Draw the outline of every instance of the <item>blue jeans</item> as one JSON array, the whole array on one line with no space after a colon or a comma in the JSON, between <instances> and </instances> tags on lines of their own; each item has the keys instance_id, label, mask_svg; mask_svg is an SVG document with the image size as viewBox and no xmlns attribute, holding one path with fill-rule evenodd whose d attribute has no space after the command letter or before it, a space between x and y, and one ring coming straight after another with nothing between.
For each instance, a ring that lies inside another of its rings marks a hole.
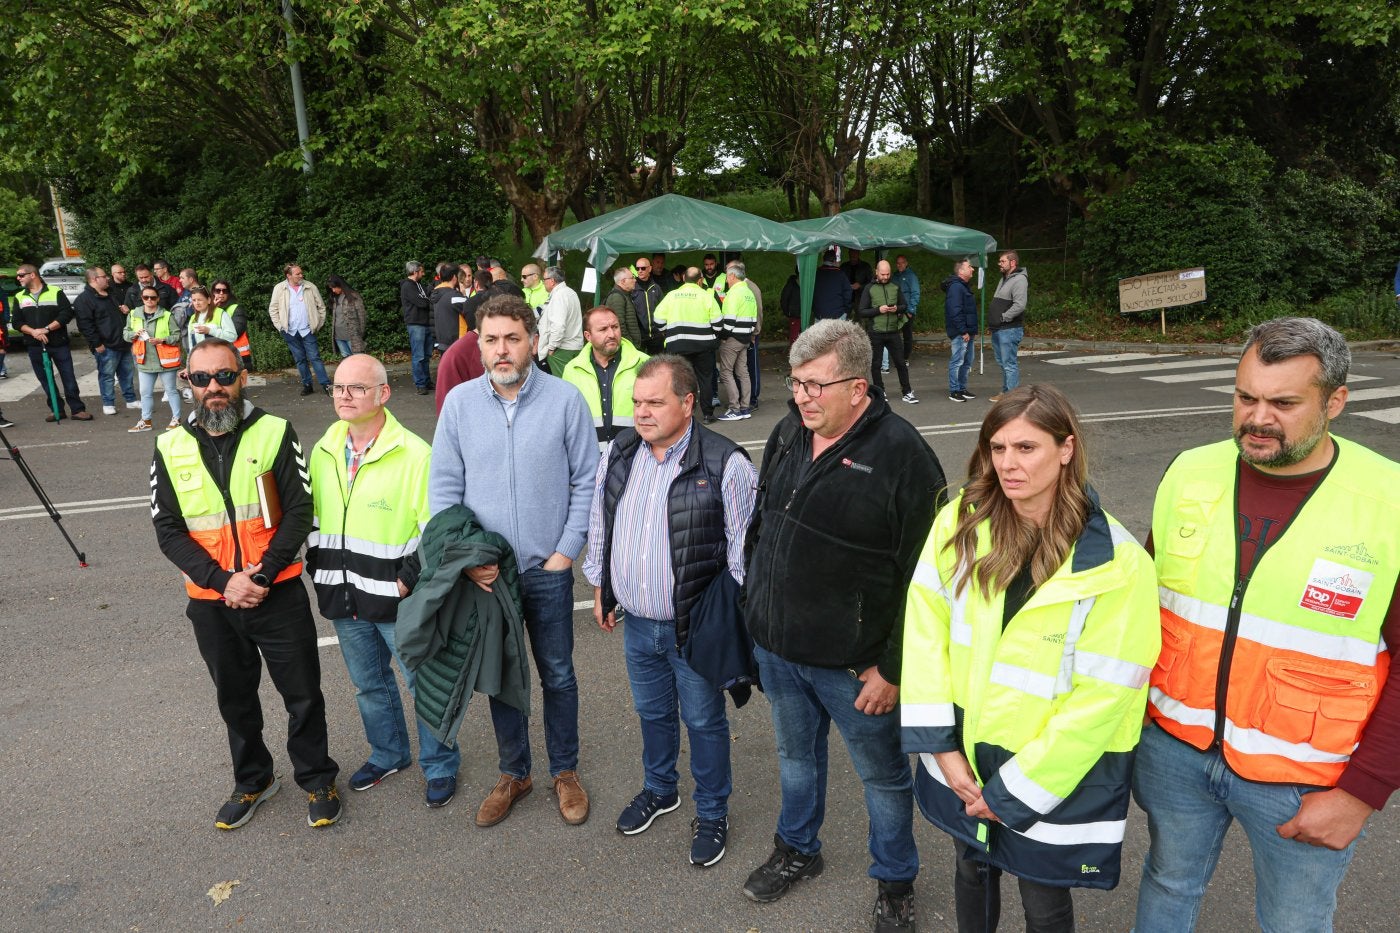
<instances>
[{"instance_id":1,"label":"blue jeans","mask_svg":"<svg viewBox=\"0 0 1400 933\"><path fill-rule=\"evenodd\" d=\"M86 411L79 393L79 388L72 362L71 350L68 345L48 345L49 367L44 364L43 346L27 347L32 368L40 387L45 393L50 413L56 405L60 414L66 416L64 401L66 396L67 409L75 413ZM52 379L53 391L49 391L49 380ZM57 376L52 374L56 368Z\"/></svg>"},{"instance_id":2,"label":"blue jeans","mask_svg":"<svg viewBox=\"0 0 1400 933\"><path fill-rule=\"evenodd\" d=\"M166 390L166 400L171 409L173 421L181 418L182 400L177 377L177 369L164 369L159 372L138 371L140 391L141 419L152 421L155 384L157 380L163 381Z\"/></svg>"},{"instance_id":3,"label":"blue jeans","mask_svg":"<svg viewBox=\"0 0 1400 933\"><path fill-rule=\"evenodd\" d=\"M93 356L98 368L100 394L104 406L115 406L115 389L119 385L125 401L129 404L136 402L137 398L134 382L135 363L133 354L129 346L118 348L108 345L101 354L93 350Z\"/></svg>"},{"instance_id":4,"label":"blue jeans","mask_svg":"<svg viewBox=\"0 0 1400 933\"><path fill-rule=\"evenodd\" d=\"M950 338L950 358L948 370L949 392L965 392L972 362L974 341L972 339L964 340L960 336Z\"/></svg>"},{"instance_id":5,"label":"blue jeans","mask_svg":"<svg viewBox=\"0 0 1400 933\"><path fill-rule=\"evenodd\" d=\"M313 366L316 378L321 385L329 385L330 382L320 356L316 336L313 332L299 335L284 331L281 334L296 364L303 386L310 386Z\"/></svg>"},{"instance_id":6,"label":"blue jeans","mask_svg":"<svg viewBox=\"0 0 1400 933\"><path fill-rule=\"evenodd\" d=\"M655 620L627 614L624 623L624 651L635 708L640 718L643 749L644 787L661 797L672 795L678 787L679 726L677 709L687 728L697 817L715 821L728 815L727 801L731 792L730 739L725 696L694 671L677 653L675 620Z\"/></svg>"},{"instance_id":7,"label":"blue jeans","mask_svg":"<svg viewBox=\"0 0 1400 933\"><path fill-rule=\"evenodd\" d=\"M747 364L750 378L751 392L751 407L758 403L761 378L761 371L757 346L759 337L755 336L748 347L747 354Z\"/></svg>"},{"instance_id":8,"label":"blue jeans","mask_svg":"<svg viewBox=\"0 0 1400 933\"><path fill-rule=\"evenodd\" d=\"M383 769L401 768L410 763L412 758L402 701L390 662L397 661L409 691L413 690L415 675L403 663L395 648L395 624L347 618L333 620L350 678L356 689L356 699L367 739L371 747L369 762ZM460 765L460 749L445 746L435 738L427 727L419 720L417 726L420 750L419 761L426 778L430 780L456 776Z\"/></svg>"},{"instance_id":9,"label":"blue jeans","mask_svg":"<svg viewBox=\"0 0 1400 933\"><path fill-rule=\"evenodd\" d=\"M1017 352L1024 335L1024 328L1020 326L998 329L991 333L995 358L1003 372L1002 393L1019 387L1019 372Z\"/></svg>"},{"instance_id":10,"label":"blue jeans","mask_svg":"<svg viewBox=\"0 0 1400 933\"><path fill-rule=\"evenodd\" d=\"M1144 727L1134 769L1134 797L1148 815L1151 842L1143 871L1136 914L1136 933L1185 933L1194 929L1205 890L1217 863L1227 829L1237 819L1249 840L1255 876L1256 918L1264 933L1320 933L1331 930L1337 890L1353 857L1356 841L1340 852L1280 837L1275 828L1295 816L1306 788L1253 782L1240 778L1227 768L1219 751L1200 752L1153 725Z\"/></svg>"},{"instance_id":11,"label":"blue jeans","mask_svg":"<svg viewBox=\"0 0 1400 933\"><path fill-rule=\"evenodd\" d=\"M432 349L432 337L430 328L426 325L407 324L411 353L412 377L417 388L426 388L431 380L429 365Z\"/></svg>"},{"instance_id":12,"label":"blue jeans","mask_svg":"<svg viewBox=\"0 0 1400 933\"><path fill-rule=\"evenodd\" d=\"M910 761L901 750L898 711L873 716L857 711L853 705L863 685L848 669L828 669L793 663L756 646L755 655L772 712L779 760L782 801L776 834L788 845L807 855L821 850L818 833L825 817L829 727L835 721L863 786L869 823L868 844L873 862L868 875L880 881L912 882L918 874L919 860L913 834L913 785Z\"/></svg>"},{"instance_id":13,"label":"blue jeans","mask_svg":"<svg viewBox=\"0 0 1400 933\"><path fill-rule=\"evenodd\" d=\"M542 689L546 746L551 776L577 768L579 752L578 712L578 688L573 665L573 570L549 571L536 567L521 573L520 580L524 620ZM492 697L490 707L498 748L500 772L519 779L530 774L532 766L527 717L523 712Z\"/></svg>"},{"instance_id":14,"label":"blue jeans","mask_svg":"<svg viewBox=\"0 0 1400 933\"><path fill-rule=\"evenodd\" d=\"M342 358L347 357L354 354L350 341L345 339L335 338L334 340L337 351Z\"/></svg>"}]
</instances>

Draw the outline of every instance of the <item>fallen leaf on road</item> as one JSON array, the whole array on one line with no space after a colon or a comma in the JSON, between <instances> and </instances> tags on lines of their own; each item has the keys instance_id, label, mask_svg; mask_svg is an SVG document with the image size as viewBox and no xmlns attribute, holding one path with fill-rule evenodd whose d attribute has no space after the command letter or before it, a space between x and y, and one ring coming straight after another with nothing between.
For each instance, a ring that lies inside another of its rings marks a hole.
<instances>
[{"instance_id":1,"label":"fallen leaf on road","mask_svg":"<svg viewBox=\"0 0 1400 933\"><path fill-rule=\"evenodd\" d=\"M233 887L237 886L241 884L241 880L232 880L217 883L210 888L207 893L216 907L231 897Z\"/></svg>"}]
</instances>

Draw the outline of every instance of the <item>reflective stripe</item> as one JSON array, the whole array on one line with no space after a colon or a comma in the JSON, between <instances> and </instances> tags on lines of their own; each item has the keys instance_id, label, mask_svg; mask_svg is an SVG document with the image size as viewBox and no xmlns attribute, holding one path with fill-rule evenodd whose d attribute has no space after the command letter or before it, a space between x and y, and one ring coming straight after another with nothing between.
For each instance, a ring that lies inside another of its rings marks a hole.
<instances>
[{"instance_id":1,"label":"reflective stripe","mask_svg":"<svg viewBox=\"0 0 1400 933\"><path fill-rule=\"evenodd\" d=\"M1103 821L1078 824L1058 824L1038 822L1018 834L1029 839L1049 845L1117 844L1122 842L1126 828L1126 820L1118 821Z\"/></svg>"},{"instance_id":2,"label":"reflective stripe","mask_svg":"<svg viewBox=\"0 0 1400 933\"><path fill-rule=\"evenodd\" d=\"M629 415L613 414L613 426L630 427L634 426L634 420L633 416Z\"/></svg>"},{"instance_id":3,"label":"reflective stripe","mask_svg":"<svg viewBox=\"0 0 1400 933\"><path fill-rule=\"evenodd\" d=\"M185 521L187 529L192 532L209 531L217 530L229 525L227 510L220 511L201 516L186 516ZM260 506L256 503L234 506L234 513L236 521L241 522L250 521L261 517Z\"/></svg>"},{"instance_id":4,"label":"reflective stripe","mask_svg":"<svg viewBox=\"0 0 1400 933\"><path fill-rule=\"evenodd\" d=\"M1025 668L996 661L991 668L990 682L1020 691L1049 700L1055 699L1056 677Z\"/></svg>"},{"instance_id":5,"label":"reflective stripe","mask_svg":"<svg viewBox=\"0 0 1400 933\"><path fill-rule=\"evenodd\" d=\"M944 588L936 566L920 560L916 564L912 579L914 583L930 589L942 592Z\"/></svg>"},{"instance_id":6,"label":"reflective stripe","mask_svg":"<svg viewBox=\"0 0 1400 933\"><path fill-rule=\"evenodd\" d=\"M420 539L416 536L403 544L396 545L380 543L361 538L338 534L323 534L313 530L307 538L307 548L318 547L334 550L344 550L351 553L386 560L394 560L402 558L416 550Z\"/></svg>"},{"instance_id":7,"label":"reflective stripe","mask_svg":"<svg viewBox=\"0 0 1400 933\"><path fill-rule=\"evenodd\" d=\"M1149 679L1151 668L1121 659L1090 652L1078 651L1074 659L1074 673L1092 677L1133 690L1140 689Z\"/></svg>"},{"instance_id":8,"label":"reflective stripe","mask_svg":"<svg viewBox=\"0 0 1400 933\"><path fill-rule=\"evenodd\" d=\"M1060 669L1054 685L1055 696L1066 694L1072 689L1077 642L1082 633L1088 617L1095 603L1096 597L1091 596L1083 599L1076 600L1071 610L1070 622L1067 628Z\"/></svg>"},{"instance_id":9,"label":"reflective stripe","mask_svg":"<svg viewBox=\"0 0 1400 933\"><path fill-rule=\"evenodd\" d=\"M1013 757L999 769L998 773L1007 791L1030 809L1043 814L1052 811L1062 803L1064 799L1050 792L1024 774L1016 757Z\"/></svg>"},{"instance_id":10,"label":"reflective stripe","mask_svg":"<svg viewBox=\"0 0 1400 933\"><path fill-rule=\"evenodd\" d=\"M906 727L951 727L955 724L953 703L913 704L901 704L901 726Z\"/></svg>"},{"instance_id":11,"label":"reflective stripe","mask_svg":"<svg viewBox=\"0 0 1400 933\"><path fill-rule=\"evenodd\" d=\"M1275 649L1295 651L1332 661L1340 661L1373 668L1378 654L1386 650L1384 642L1374 643L1344 636L1324 633L1242 612L1238 629L1238 637ZM1161 607L1189 622L1217 631L1225 632L1228 608L1184 595L1166 587L1158 587Z\"/></svg>"},{"instance_id":12,"label":"reflective stripe","mask_svg":"<svg viewBox=\"0 0 1400 933\"><path fill-rule=\"evenodd\" d=\"M317 570L313 583L335 586L346 584L371 595L398 597L398 580L386 581L369 579L353 572L347 572L339 570Z\"/></svg>"},{"instance_id":13,"label":"reflective stripe","mask_svg":"<svg viewBox=\"0 0 1400 933\"><path fill-rule=\"evenodd\" d=\"M950 624L950 639L951 643L970 648L972 644L972 629L970 625L965 622L959 621L955 621Z\"/></svg>"},{"instance_id":14,"label":"reflective stripe","mask_svg":"<svg viewBox=\"0 0 1400 933\"><path fill-rule=\"evenodd\" d=\"M1112 521L1108 522L1111 540L1115 548L1129 542L1135 545L1138 544L1137 539L1123 526Z\"/></svg>"},{"instance_id":15,"label":"reflective stripe","mask_svg":"<svg viewBox=\"0 0 1400 933\"><path fill-rule=\"evenodd\" d=\"M929 774L943 786L951 788L936 761L935 757L930 753L920 753L919 758L922 765Z\"/></svg>"},{"instance_id":16,"label":"reflective stripe","mask_svg":"<svg viewBox=\"0 0 1400 933\"><path fill-rule=\"evenodd\" d=\"M1227 718L1225 722L1224 741L1242 754L1273 755L1299 762L1332 763L1345 763L1351 756L1322 751L1306 743L1292 743L1257 730L1238 726ZM1214 729L1216 716L1213 711L1191 707L1165 694L1157 687L1151 687L1149 694L1150 702L1167 718L1183 725Z\"/></svg>"}]
</instances>

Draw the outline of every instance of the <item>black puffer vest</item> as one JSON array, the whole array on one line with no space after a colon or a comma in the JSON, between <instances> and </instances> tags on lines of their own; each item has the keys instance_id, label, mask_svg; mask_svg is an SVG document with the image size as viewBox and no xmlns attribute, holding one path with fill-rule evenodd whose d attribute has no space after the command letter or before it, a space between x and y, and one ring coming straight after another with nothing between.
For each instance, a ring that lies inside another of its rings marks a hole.
<instances>
[{"instance_id":1,"label":"black puffer vest","mask_svg":"<svg viewBox=\"0 0 1400 933\"><path fill-rule=\"evenodd\" d=\"M727 544L725 534L722 480L727 459L735 453L749 457L736 443L692 421L692 435L668 495L668 525L674 584L676 643L678 650L687 641L690 612L711 581L726 565ZM609 455L604 492L604 535L601 559L601 589L604 615L617 606L610 575L613 521L627 484L641 437L630 427L616 437Z\"/></svg>"}]
</instances>

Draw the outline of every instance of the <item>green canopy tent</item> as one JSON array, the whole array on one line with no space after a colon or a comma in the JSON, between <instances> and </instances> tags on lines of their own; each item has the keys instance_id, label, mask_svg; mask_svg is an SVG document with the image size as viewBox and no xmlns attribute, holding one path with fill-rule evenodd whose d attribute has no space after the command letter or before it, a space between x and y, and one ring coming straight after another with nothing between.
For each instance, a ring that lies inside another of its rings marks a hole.
<instances>
[{"instance_id":1,"label":"green canopy tent","mask_svg":"<svg viewBox=\"0 0 1400 933\"><path fill-rule=\"evenodd\" d=\"M819 255L829 241L824 235L812 234L735 209L674 194L665 194L573 225L548 235L534 252L534 257L547 261L563 250L587 251L589 265L601 274L623 254L704 250L759 251L790 253L797 257L804 307L810 307Z\"/></svg>"},{"instance_id":2,"label":"green canopy tent","mask_svg":"<svg viewBox=\"0 0 1400 933\"><path fill-rule=\"evenodd\" d=\"M844 248L865 250L895 247L912 247L947 256L970 258L978 268L986 269L988 255L997 251L997 242L990 235L974 230L909 216L878 212L865 209L854 209L834 216L791 222L787 226L804 233L817 234L830 243ZM810 292L804 291L803 310L803 326L810 322ZM982 317L985 325L986 291L982 290ZM985 327L983 327L982 356L985 354Z\"/></svg>"}]
</instances>

